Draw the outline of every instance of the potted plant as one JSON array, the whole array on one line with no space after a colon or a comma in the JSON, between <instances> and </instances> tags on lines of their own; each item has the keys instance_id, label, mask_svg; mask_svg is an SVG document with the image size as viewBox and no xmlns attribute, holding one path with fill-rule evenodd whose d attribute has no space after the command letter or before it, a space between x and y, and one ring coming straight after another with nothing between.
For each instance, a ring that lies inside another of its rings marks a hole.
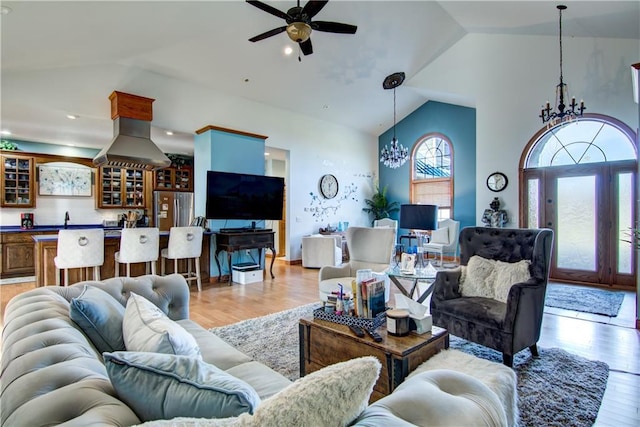
<instances>
[{"instance_id":1,"label":"potted plant","mask_svg":"<svg viewBox=\"0 0 640 427\"><path fill-rule=\"evenodd\" d=\"M6 140L0 140L0 150L5 150L12 151L17 150L17 145L14 143L10 141Z\"/></svg>"},{"instance_id":2,"label":"potted plant","mask_svg":"<svg viewBox=\"0 0 640 427\"><path fill-rule=\"evenodd\" d=\"M628 239L622 239L620 240L628 243L631 243L636 250L640 250L640 228L629 228L629 232L625 234L627 234L628 235Z\"/></svg>"},{"instance_id":3,"label":"potted plant","mask_svg":"<svg viewBox=\"0 0 640 427\"><path fill-rule=\"evenodd\" d=\"M379 185L376 185L375 191L371 199L365 199L365 203L367 206L362 210L373 215L373 221L385 218L389 218L392 213L399 211L399 203L395 201L391 202L386 198L387 186L382 189L380 189Z\"/></svg>"}]
</instances>

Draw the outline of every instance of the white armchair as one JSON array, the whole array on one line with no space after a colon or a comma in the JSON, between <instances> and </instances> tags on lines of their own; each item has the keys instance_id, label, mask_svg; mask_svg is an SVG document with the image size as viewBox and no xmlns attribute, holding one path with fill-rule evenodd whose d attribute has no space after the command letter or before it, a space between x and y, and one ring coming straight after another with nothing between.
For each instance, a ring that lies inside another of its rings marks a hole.
<instances>
[{"instance_id":1,"label":"white armchair","mask_svg":"<svg viewBox=\"0 0 640 427\"><path fill-rule=\"evenodd\" d=\"M311 236L306 236L302 238L302 266L308 268L320 268L326 266L336 266L341 264L343 256L342 247L342 235L313 235Z\"/></svg>"},{"instance_id":2,"label":"white armchair","mask_svg":"<svg viewBox=\"0 0 640 427\"><path fill-rule=\"evenodd\" d=\"M392 228L394 231L394 240L390 249L390 262L392 262L395 255L395 246L397 242L398 221L388 218L382 218L384 219L374 220L373 224L374 228Z\"/></svg>"},{"instance_id":3,"label":"white armchair","mask_svg":"<svg viewBox=\"0 0 640 427\"><path fill-rule=\"evenodd\" d=\"M459 235L460 229L460 222L450 219L445 219L438 222L438 226L437 230L432 231L429 243L423 245L424 251L427 252L440 253L440 266L443 266L443 253L452 254L455 260L457 256Z\"/></svg>"},{"instance_id":4,"label":"white armchair","mask_svg":"<svg viewBox=\"0 0 640 427\"><path fill-rule=\"evenodd\" d=\"M351 283L356 277L357 269L370 269L375 273L381 273L381 277L387 275L383 272L389 268L389 249L392 245L395 234L395 230L388 228L349 227L346 232L347 247L349 247L350 261L338 267L334 266L324 266L319 273L319 295L321 301L326 301L331 293L339 291L339 283L343 285L345 291L351 291ZM385 281L386 293L386 299L389 295L389 282L388 277Z\"/></svg>"}]
</instances>

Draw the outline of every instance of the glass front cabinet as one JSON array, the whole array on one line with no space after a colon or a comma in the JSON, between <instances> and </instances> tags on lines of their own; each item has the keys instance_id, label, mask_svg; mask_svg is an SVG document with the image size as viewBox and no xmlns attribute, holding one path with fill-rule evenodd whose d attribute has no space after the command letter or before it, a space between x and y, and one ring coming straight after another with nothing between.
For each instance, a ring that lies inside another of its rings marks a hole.
<instances>
[{"instance_id":1,"label":"glass front cabinet","mask_svg":"<svg viewBox=\"0 0 640 427\"><path fill-rule=\"evenodd\" d=\"M189 192L193 191L193 169L190 167L171 167L154 171L154 190L177 191L182 191Z\"/></svg>"},{"instance_id":2,"label":"glass front cabinet","mask_svg":"<svg viewBox=\"0 0 640 427\"><path fill-rule=\"evenodd\" d=\"M34 192L35 184L35 175L34 158L4 153L0 156L1 162L1 198L0 205L3 207L13 207L26 208L35 206L35 196Z\"/></svg>"},{"instance_id":3,"label":"glass front cabinet","mask_svg":"<svg viewBox=\"0 0 640 427\"><path fill-rule=\"evenodd\" d=\"M98 194L98 208L145 208L145 172L141 170L135 170L112 167L102 167L99 169Z\"/></svg>"}]
</instances>

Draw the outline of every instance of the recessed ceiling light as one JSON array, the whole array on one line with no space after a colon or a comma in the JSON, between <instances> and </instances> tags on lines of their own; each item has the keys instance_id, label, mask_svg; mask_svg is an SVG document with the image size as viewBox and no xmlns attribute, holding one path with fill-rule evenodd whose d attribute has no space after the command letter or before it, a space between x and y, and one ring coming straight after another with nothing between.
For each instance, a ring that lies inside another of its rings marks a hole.
<instances>
[{"instance_id":1,"label":"recessed ceiling light","mask_svg":"<svg viewBox=\"0 0 640 427\"><path fill-rule=\"evenodd\" d=\"M329 109L329 105L326 104L321 108L325 109Z\"/></svg>"},{"instance_id":2,"label":"recessed ceiling light","mask_svg":"<svg viewBox=\"0 0 640 427\"><path fill-rule=\"evenodd\" d=\"M12 134L11 131L7 130L2 130L1 132L0 130L0 134L5 135L10 135Z\"/></svg>"},{"instance_id":3,"label":"recessed ceiling light","mask_svg":"<svg viewBox=\"0 0 640 427\"><path fill-rule=\"evenodd\" d=\"M249 78L245 78L244 77L243 82L247 83L251 80Z\"/></svg>"},{"instance_id":4,"label":"recessed ceiling light","mask_svg":"<svg viewBox=\"0 0 640 427\"><path fill-rule=\"evenodd\" d=\"M78 118L80 116L69 114L67 114L66 117L71 120L74 120Z\"/></svg>"},{"instance_id":5,"label":"recessed ceiling light","mask_svg":"<svg viewBox=\"0 0 640 427\"><path fill-rule=\"evenodd\" d=\"M12 12L12 9L6 6L1 6L0 9L0 14L5 15L6 15Z\"/></svg>"},{"instance_id":6,"label":"recessed ceiling light","mask_svg":"<svg viewBox=\"0 0 640 427\"><path fill-rule=\"evenodd\" d=\"M265 156L269 156L271 154L267 152L264 153Z\"/></svg>"},{"instance_id":7,"label":"recessed ceiling light","mask_svg":"<svg viewBox=\"0 0 640 427\"><path fill-rule=\"evenodd\" d=\"M166 133L165 134L169 136L172 136L174 134L173 131L168 130L164 132Z\"/></svg>"},{"instance_id":8,"label":"recessed ceiling light","mask_svg":"<svg viewBox=\"0 0 640 427\"><path fill-rule=\"evenodd\" d=\"M290 46L286 46L284 49L284 54L287 55L291 55L293 52L293 48Z\"/></svg>"}]
</instances>

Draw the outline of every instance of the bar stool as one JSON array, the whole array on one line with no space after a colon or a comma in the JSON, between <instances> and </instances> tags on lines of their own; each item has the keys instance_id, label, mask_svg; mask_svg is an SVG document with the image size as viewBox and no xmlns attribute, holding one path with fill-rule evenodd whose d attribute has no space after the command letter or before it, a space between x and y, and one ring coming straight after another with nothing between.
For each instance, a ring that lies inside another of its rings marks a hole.
<instances>
[{"instance_id":1,"label":"bar stool","mask_svg":"<svg viewBox=\"0 0 640 427\"><path fill-rule=\"evenodd\" d=\"M174 272L183 275L187 281L196 279L198 291L201 291L200 258L202 250L203 228L199 227L174 227L170 228L168 247L162 249L161 254L162 258L161 271L161 275L165 275L165 267L166 259L172 259L174 262ZM186 259L187 265L187 273L179 273L178 268L178 259ZM191 264L191 259L195 259L195 275L192 273Z\"/></svg>"},{"instance_id":2,"label":"bar stool","mask_svg":"<svg viewBox=\"0 0 640 427\"><path fill-rule=\"evenodd\" d=\"M60 285L60 269L64 270L64 286L69 286L69 281L68 270L74 268L93 268L93 272L94 280L100 280L100 268L104 263L104 229L87 229L69 230L65 229L58 232L57 251L57 255L54 259L54 263L56 267L56 285Z\"/></svg>"},{"instance_id":3,"label":"bar stool","mask_svg":"<svg viewBox=\"0 0 640 427\"><path fill-rule=\"evenodd\" d=\"M124 228L121 232L120 247L119 251L115 253L115 277L119 277L120 273L119 263L126 264L126 277L131 277L130 266L133 263L145 263L146 273L149 274L149 263L151 266L151 274L156 274L156 263L158 259L159 247L159 228Z\"/></svg>"}]
</instances>

